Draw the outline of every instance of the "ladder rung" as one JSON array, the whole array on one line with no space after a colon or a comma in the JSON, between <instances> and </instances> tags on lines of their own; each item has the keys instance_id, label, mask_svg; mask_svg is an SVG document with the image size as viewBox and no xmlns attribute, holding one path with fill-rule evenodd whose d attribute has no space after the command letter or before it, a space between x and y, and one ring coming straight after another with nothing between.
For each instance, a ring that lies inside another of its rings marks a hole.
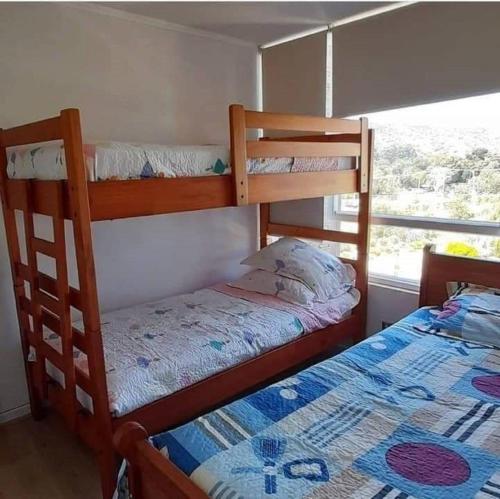
<instances>
[{"instance_id":1,"label":"ladder rung","mask_svg":"<svg viewBox=\"0 0 500 499\"><path fill-rule=\"evenodd\" d=\"M76 367L75 368L75 372L76 384L82 389L89 395L92 396L93 393L91 380L87 373L83 372L83 371Z\"/></svg>"},{"instance_id":2,"label":"ladder rung","mask_svg":"<svg viewBox=\"0 0 500 499\"><path fill-rule=\"evenodd\" d=\"M58 301L42 291L38 290L35 293L35 298L38 303L45 308L51 312L59 316L62 315L62 304Z\"/></svg>"},{"instance_id":3,"label":"ladder rung","mask_svg":"<svg viewBox=\"0 0 500 499\"><path fill-rule=\"evenodd\" d=\"M64 373L65 369L64 359L62 355L58 351L53 348L47 343L43 340L39 347L42 355L61 371Z\"/></svg>"},{"instance_id":4,"label":"ladder rung","mask_svg":"<svg viewBox=\"0 0 500 499\"><path fill-rule=\"evenodd\" d=\"M42 324L58 335L61 336L61 334L59 318L53 314L45 310L42 310L41 314L41 318Z\"/></svg>"},{"instance_id":5,"label":"ladder rung","mask_svg":"<svg viewBox=\"0 0 500 499\"><path fill-rule=\"evenodd\" d=\"M57 291L57 281L52 277L42 272L38 272L39 285L40 289L49 293L55 295ZM80 291L75 288L70 286L69 296L71 305L81 311L81 306ZM16 271L19 276L26 281L30 280L29 270L28 266L21 263L16 264Z\"/></svg>"},{"instance_id":6,"label":"ladder rung","mask_svg":"<svg viewBox=\"0 0 500 499\"><path fill-rule=\"evenodd\" d=\"M42 310L41 319L43 324L51 330L60 336L61 336L61 332L60 319L55 315L45 310ZM84 334L77 329L72 326L72 339L74 346L80 350L84 353L87 353L87 342Z\"/></svg>"},{"instance_id":7,"label":"ladder rung","mask_svg":"<svg viewBox=\"0 0 500 499\"><path fill-rule=\"evenodd\" d=\"M78 330L76 328L72 328L72 334L73 342L74 346L84 353L86 354L88 350L87 345L87 339L84 334L83 334Z\"/></svg>"},{"instance_id":8,"label":"ladder rung","mask_svg":"<svg viewBox=\"0 0 500 499\"><path fill-rule=\"evenodd\" d=\"M56 258L56 245L52 242L42 239L35 237L32 240L32 246L34 251L38 252L51 257Z\"/></svg>"},{"instance_id":9,"label":"ladder rung","mask_svg":"<svg viewBox=\"0 0 500 499\"><path fill-rule=\"evenodd\" d=\"M41 272L38 273L39 281L39 286L42 290L46 291L51 294L56 295L57 291L57 280L50 276ZM77 309L81 311L80 291L70 286L69 289L69 294L70 304Z\"/></svg>"}]
</instances>

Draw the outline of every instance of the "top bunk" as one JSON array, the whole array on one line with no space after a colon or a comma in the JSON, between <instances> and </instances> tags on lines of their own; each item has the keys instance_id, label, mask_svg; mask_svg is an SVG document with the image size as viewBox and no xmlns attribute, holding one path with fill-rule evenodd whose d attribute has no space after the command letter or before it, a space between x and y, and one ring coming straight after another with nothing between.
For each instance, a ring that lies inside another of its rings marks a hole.
<instances>
[{"instance_id":1,"label":"top bunk","mask_svg":"<svg viewBox=\"0 0 500 499\"><path fill-rule=\"evenodd\" d=\"M77 196L87 197L91 221L126 218L176 212L311 198L335 194L368 192L371 132L365 118L355 120L250 111L239 105L231 105L230 110L230 149L220 146L159 146L112 143L84 144L82 138L79 111L75 109L64 110L56 117L0 131L0 178L3 198L8 208L25 210L29 198L30 211L47 215L62 211L63 218L72 219L71 198ZM252 140L247 139L247 130L282 131L285 136ZM289 136L298 132L303 135Z\"/></svg>"}]
</instances>

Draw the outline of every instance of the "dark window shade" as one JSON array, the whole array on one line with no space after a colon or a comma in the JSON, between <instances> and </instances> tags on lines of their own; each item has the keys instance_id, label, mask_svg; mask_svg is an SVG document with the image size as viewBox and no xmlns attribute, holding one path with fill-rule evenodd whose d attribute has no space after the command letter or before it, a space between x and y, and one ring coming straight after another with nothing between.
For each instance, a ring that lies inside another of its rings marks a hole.
<instances>
[{"instance_id":1,"label":"dark window shade","mask_svg":"<svg viewBox=\"0 0 500 499\"><path fill-rule=\"evenodd\" d=\"M472 2L428 2L416 4L338 27L333 30L333 108L335 116L346 116L402 107L500 91L500 3Z\"/></svg>"}]
</instances>

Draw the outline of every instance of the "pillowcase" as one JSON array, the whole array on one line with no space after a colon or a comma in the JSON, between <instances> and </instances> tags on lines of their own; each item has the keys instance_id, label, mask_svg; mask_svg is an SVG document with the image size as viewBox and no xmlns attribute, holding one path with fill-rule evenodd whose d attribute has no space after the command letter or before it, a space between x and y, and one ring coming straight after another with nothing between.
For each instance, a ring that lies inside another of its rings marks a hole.
<instances>
[{"instance_id":1,"label":"pillowcase","mask_svg":"<svg viewBox=\"0 0 500 499\"><path fill-rule=\"evenodd\" d=\"M500 347L500 289L490 288L473 284L459 283L448 283L448 289L455 289L455 293L443 304L443 308L432 322L432 327L452 336L458 337L464 340L468 340Z\"/></svg>"},{"instance_id":2,"label":"pillowcase","mask_svg":"<svg viewBox=\"0 0 500 499\"><path fill-rule=\"evenodd\" d=\"M447 283L447 288L448 296L451 298L460 294L467 294L472 293L476 294L479 292L493 293L494 294L500 295L500 289L469 283L458 281L451 281Z\"/></svg>"},{"instance_id":3,"label":"pillowcase","mask_svg":"<svg viewBox=\"0 0 500 499\"><path fill-rule=\"evenodd\" d=\"M245 259L240 263L283 276L301 281L315 294L317 301L325 302L342 294L352 288L355 278L355 272L352 266L343 264L339 259L304 242L293 238L285 237L264 248L255 254Z\"/></svg>"},{"instance_id":4,"label":"pillowcase","mask_svg":"<svg viewBox=\"0 0 500 499\"><path fill-rule=\"evenodd\" d=\"M264 270L255 270L246 274L239 279L228 284L228 286L278 297L288 302L301 305L307 305L311 303L315 297L314 293L306 286L302 282L275 274Z\"/></svg>"}]
</instances>

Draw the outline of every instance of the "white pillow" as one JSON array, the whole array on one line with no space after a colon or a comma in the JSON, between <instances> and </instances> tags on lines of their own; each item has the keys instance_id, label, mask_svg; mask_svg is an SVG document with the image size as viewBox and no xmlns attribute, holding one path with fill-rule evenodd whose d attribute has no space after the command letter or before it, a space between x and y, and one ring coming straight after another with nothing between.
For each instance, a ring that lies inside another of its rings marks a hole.
<instances>
[{"instance_id":1,"label":"white pillow","mask_svg":"<svg viewBox=\"0 0 500 499\"><path fill-rule=\"evenodd\" d=\"M342 294L353 286L355 278L355 272L352 266L343 264L339 259L304 242L293 238L285 237L266 247L241 262L243 264L248 265L286 277L299 280L311 289L315 294L317 301L325 302Z\"/></svg>"},{"instance_id":2,"label":"white pillow","mask_svg":"<svg viewBox=\"0 0 500 499\"><path fill-rule=\"evenodd\" d=\"M228 284L229 286L241 289L278 297L288 302L301 305L307 305L311 303L315 297L314 293L305 285L299 281L262 270L255 270L246 274L239 279Z\"/></svg>"}]
</instances>

